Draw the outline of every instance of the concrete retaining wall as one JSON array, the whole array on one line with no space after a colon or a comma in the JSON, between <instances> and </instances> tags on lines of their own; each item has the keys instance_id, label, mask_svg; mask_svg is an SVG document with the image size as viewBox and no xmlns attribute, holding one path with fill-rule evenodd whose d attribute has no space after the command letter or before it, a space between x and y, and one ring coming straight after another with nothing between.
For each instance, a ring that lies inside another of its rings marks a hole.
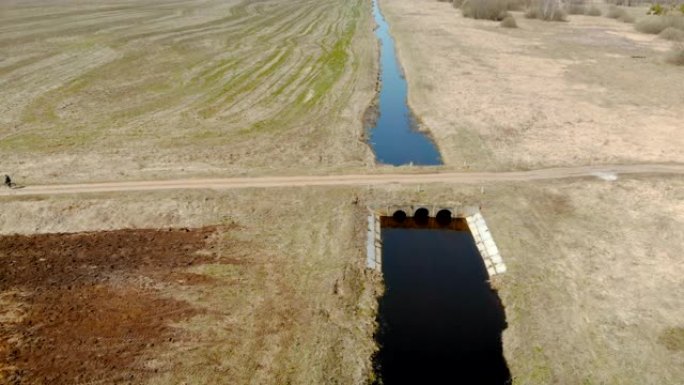
<instances>
[{"instance_id":1,"label":"concrete retaining wall","mask_svg":"<svg viewBox=\"0 0 684 385\"><path fill-rule=\"evenodd\" d=\"M382 271L382 250L381 233L380 216L373 212L371 212L368 217L367 253L367 267L380 272Z\"/></svg>"},{"instance_id":2,"label":"concrete retaining wall","mask_svg":"<svg viewBox=\"0 0 684 385\"><path fill-rule=\"evenodd\" d=\"M466 217L466 220L477 247L483 259L489 275L491 277L495 275L504 273L506 271L506 267L491 234L481 213L478 212L474 214Z\"/></svg>"}]
</instances>

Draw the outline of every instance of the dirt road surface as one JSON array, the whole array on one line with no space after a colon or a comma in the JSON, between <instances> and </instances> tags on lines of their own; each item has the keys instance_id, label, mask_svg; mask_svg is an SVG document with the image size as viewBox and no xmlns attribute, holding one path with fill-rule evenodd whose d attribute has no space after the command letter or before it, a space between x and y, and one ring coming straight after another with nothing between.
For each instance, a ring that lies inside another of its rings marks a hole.
<instances>
[{"instance_id":1,"label":"dirt road surface","mask_svg":"<svg viewBox=\"0 0 684 385\"><path fill-rule=\"evenodd\" d=\"M31 186L1 190L0 196L15 195L42 195L111 192L171 190L182 189L226 189L284 187L379 185L388 184L458 183L465 184L475 184L493 182L519 182L541 180L587 177L593 176L609 180L615 179L617 175L638 174L684 174L684 164L642 164L635 165L593 166L546 169L503 173L485 172L460 173L456 172L399 174L338 175L318 176L258 177L205 179L185 179L161 181L141 181Z\"/></svg>"}]
</instances>

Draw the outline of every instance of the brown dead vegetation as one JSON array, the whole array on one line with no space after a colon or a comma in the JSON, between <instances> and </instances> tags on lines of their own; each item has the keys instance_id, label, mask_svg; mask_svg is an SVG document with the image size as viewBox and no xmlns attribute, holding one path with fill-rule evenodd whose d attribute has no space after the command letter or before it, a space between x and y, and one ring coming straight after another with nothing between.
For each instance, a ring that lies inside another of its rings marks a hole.
<instances>
[{"instance_id":1,"label":"brown dead vegetation","mask_svg":"<svg viewBox=\"0 0 684 385\"><path fill-rule=\"evenodd\" d=\"M200 229L125 230L68 234L14 235L0 237L0 287L4 307L0 321L0 382L11 384L70 384L90 381L117 382L139 382L155 370L142 366L147 351L184 339L184 334L170 324L204 312L186 302L163 296L157 288L167 283L210 284L211 278L183 271L186 267L211 261L225 263L232 261L219 259L211 252L210 240L217 228L208 227Z\"/></svg>"},{"instance_id":2,"label":"brown dead vegetation","mask_svg":"<svg viewBox=\"0 0 684 385\"><path fill-rule=\"evenodd\" d=\"M24 234L66 232L71 234L48 234L42 239L52 239L50 246L78 252L72 245L89 241L95 254L100 244L114 252L134 242L158 244L167 256L148 258L157 246L139 245L138 255L127 257L111 272L107 258L77 264L98 266L96 282L115 292L131 289L127 293L174 301L179 309L190 305L189 312L176 315L148 306L151 315L164 317L163 342L151 341L124 369L87 377L123 378L124 383L144 381L146 385L190 384L364 384L371 375L371 357L376 348L374 341L377 276L365 270L365 207L352 203L359 192L347 188L319 189L302 189L263 189L217 192L205 190L165 193L144 192L111 196L107 194L55 197L44 199L0 199L0 232L6 234L17 232ZM21 288L0 293L0 322L20 322L30 309ZM162 247L175 239L166 236L167 230L112 230L128 227L153 229L168 226L190 246L186 252ZM199 231L213 224L219 224L215 231L199 235ZM12 235L1 239L36 239ZM104 232L75 233L86 229L96 229ZM77 278L83 269L66 275ZM117 244L107 247L106 240ZM71 259L61 258L66 265ZM134 352L132 345L125 351Z\"/></svg>"}]
</instances>

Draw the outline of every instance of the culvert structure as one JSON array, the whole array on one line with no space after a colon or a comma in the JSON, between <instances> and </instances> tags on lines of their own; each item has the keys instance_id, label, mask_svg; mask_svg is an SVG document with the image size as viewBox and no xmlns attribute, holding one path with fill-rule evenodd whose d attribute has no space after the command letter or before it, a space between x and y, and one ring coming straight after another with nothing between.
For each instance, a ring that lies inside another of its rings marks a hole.
<instances>
[{"instance_id":1,"label":"culvert structure","mask_svg":"<svg viewBox=\"0 0 684 385\"><path fill-rule=\"evenodd\" d=\"M505 310L496 290L491 285L491 277L507 271L498 249L478 207L423 204L368 208L368 252L367 265L382 275L385 289L378 301L377 329L375 335L379 349L373 359L376 380L373 385L384 384L458 382L488 385L502 385L510 382L511 376L503 354L502 333L507 327Z\"/></svg>"},{"instance_id":2,"label":"culvert structure","mask_svg":"<svg viewBox=\"0 0 684 385\"><path fill-rule=\"evenodd\" d=\"M476 246L482 258L490 277L505 273L507 269L499 250L482 214L477 206L458 206L434 204L409 204L405 205L380 206L369 207L367 243L367 268L382 272L382 218L390 218L399 223L410 217L417 218L418 226L445 226L457 219L465 220L468 229L471 233ZM426 218L434 218L434 222L423 220Z\"/></svg>"}]
</instances>

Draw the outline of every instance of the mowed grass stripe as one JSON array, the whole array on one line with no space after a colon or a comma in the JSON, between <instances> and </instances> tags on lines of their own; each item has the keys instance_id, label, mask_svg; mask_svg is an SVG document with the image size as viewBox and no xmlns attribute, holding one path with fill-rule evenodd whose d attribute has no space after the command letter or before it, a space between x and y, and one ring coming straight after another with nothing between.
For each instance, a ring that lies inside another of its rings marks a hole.
<instances>
[{"instance_id":1,"label":"mowed grass stripe","mask_svg":"<svg viewBox=\"0 0 684 385\"><path fill-rule=\"evenodd\" d=\"M107 137L110 145L121 144L132 138L163 142L166 148L189 145L194 139L221 138L220 143L228 143L240 137L273 130L283 132L304 127L308 130L322 129L322 115L330 122L345 107L348 85L339 83L345 70L350 67L349 45L357 29L362 1L267 0L258 2L237 2L230 7L215 3L215 13L182 2L178 7L137 7L116 15L117 20L100 33L96 40L114 48L122 56L91 69L33 99L26 100L21 119L32 127L12 134L6 144L18 145L17 150L51 152L87 146L98 149ZM69 38L72 28L54 22L55 36ZM159 116L178 122L170 129L156 123ZM87 23L101 14L83 14L81 22ZM148 23L133 24L143 13L149 17ZM76 47L93 42L75 40L66 47ZM41 66L46 77L54 69ZM195 16L208 11L209 20ZM56 44L50 48L56 51L66 46ZM19 79L9 76L2 79L15 82ZM178 138L189 138L189 142L178 142ZM24 62L15 68L27 68Z\"/></svg>"}]
</instances>

